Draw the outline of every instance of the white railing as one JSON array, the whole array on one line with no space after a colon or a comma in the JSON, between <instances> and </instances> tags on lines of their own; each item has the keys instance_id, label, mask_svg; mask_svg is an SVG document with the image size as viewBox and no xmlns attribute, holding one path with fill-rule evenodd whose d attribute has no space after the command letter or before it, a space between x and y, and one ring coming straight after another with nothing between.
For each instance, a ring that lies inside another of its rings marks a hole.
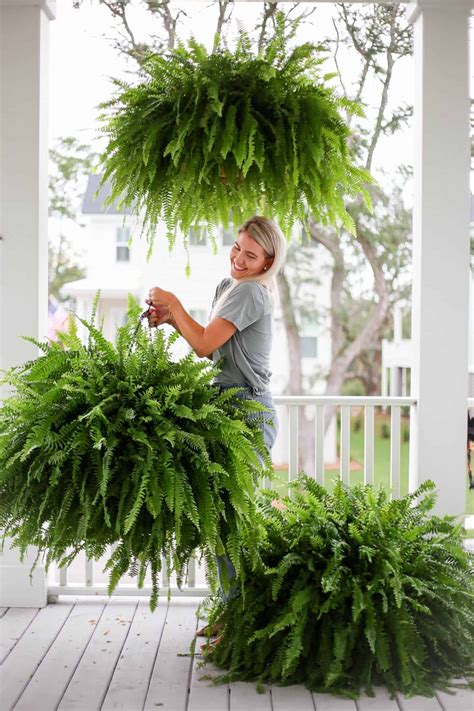
<instances>
[{"instance_id":1,"label":"white railing","mask_svg":"<svg viewBox=\"0 0 474 711\"><path fill-rule=\"evenodd\" d=\"M287 406L289 411L288 481L296 479L299 469L298 430L299 414L298 407L315 406L315 418L314 422L315 434L315 468L312 473L318 482L325 485L325 474L324 469L325 409L330 406L337 406L340 410L340 475L343 482L350 483L350 459L351 407L364 408L364 483L374 483L375 407L390 408L391 413L390 436L390 485L392 496L400 497L401 407L409 407L411 413L417 401L412 397L364 397L324 396L279 396L274 398L275 404Z\"/></svg>"},{"instance_id":2,"label":"white railing","mask_svg":"<svg viewBox=\"0 0 474 711\"><path fill-rule=\"evenodd\" d=\"M318 482L325 485L325 416L326 408L335 406L340 411L340 476L344 482L350 483L351 421L351 408L363 409L364 419L364 483L374 483L376 474L374 466L375 434L375 407L390 408L390 488L393 497L400 497L401 407L410 408L411 415L416 404L415 398L403 397L283 396L275 396L274 401L277 408L286 407L288 412L288 482L294 481L299 473L299 407L315 407L314 430L314 472L305 472L314 476ZM107 583L97 579L95 572L101 564L87 559L82 562L76 560L69 569L63 568L53 572L48 587L48 600L56 600L58 595L106 595ZM173 595L188 596L204 596L208 594L203 567L198 565L193 558L189 563L187 582L180 591L173 580L168 580L166 575L162 575L160 595L167 595L169 590ZM152 587L146 583L140 591L134 580L124 578L116 589L114 595L149 595ZM469 400L469 407L474 407L474 398ZM79 582L74 582L71 577L79 578ZM69 575L74 566L74 576Z\"/></svg>"}]
</instances>

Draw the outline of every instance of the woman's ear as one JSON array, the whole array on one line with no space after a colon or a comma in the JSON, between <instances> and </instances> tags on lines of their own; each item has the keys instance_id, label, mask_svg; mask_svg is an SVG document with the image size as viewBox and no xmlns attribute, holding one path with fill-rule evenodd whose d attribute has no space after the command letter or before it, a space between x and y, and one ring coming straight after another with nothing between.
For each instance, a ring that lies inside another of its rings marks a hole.
<instances>
[{"instance_id":1,"label":"woman's ear","mask_svg":"<svg viewBox=\"0 0 474 711\"><path fill-rule=\"evenodd\" d=\"M273 257L266 259L265 265L263 269L263 271L268 271L268 269L272 266L274 259Z\"/></svg>"}]
</instances>

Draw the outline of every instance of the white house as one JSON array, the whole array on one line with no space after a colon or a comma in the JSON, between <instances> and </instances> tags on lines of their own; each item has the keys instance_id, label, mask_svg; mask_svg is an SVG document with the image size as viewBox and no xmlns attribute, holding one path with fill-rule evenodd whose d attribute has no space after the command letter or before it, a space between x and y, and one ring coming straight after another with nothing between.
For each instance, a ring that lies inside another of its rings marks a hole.
<instances>
[{"instance_id":1,"label":"white house","mask_svg":"<svg viewBox=\"0 0 474 711\"><path fill-rule=\"evenodd\" d=\"M102 318L104 335L114 341L116 327L125 323L128 295L133 295L146 308L145 299L151 286L158 285L177 294L193 318L204 325L207 321L216 286L229 272L229 251L235 240L235 231L221 229L217 237L217 253L205 232L189 234L189 257L191 268L191 277L184 274L188 256L179 237L172 252L168 250L164 227L161 235L158 230L151 259L147 261L147 246L145 240L139 240L140 228L137 218L128 210L118 210L116 202L105 209L103 203L110 190L110 185L104 185L96 198L94 197L100 181L100 175L90 175L81 209L87 225L81 232L86 259L86 278L65 284L62 291L76 299L76 313L83 318L90 318L94 297L100 288L101 294L97 314L99 322ZM323 372L330 366L330 326L328 318L323 325L312 325L303 338L303 374L311 376L316 367ZM289 365L285 331L277 304L272 359L272 390L275 395L283 394L291 375ZM310 289L310 296L317 305L329 307L330 273L324 268L327 258L324 250L307 247L308 253L314 264L314 271L322 276ZM288 461L285 421L287 409L281 409L281 433L274 448L274 462L283 464ZM336 458L335 426L326 435L325 460L333 462ZM325 381L321 378L306 392L316 394L324 392ZM182 338L175 345L175 356L183 354L190 348ZM86 337L85 328L81 327L82 336Z\"/></svg>"}]
</instances>

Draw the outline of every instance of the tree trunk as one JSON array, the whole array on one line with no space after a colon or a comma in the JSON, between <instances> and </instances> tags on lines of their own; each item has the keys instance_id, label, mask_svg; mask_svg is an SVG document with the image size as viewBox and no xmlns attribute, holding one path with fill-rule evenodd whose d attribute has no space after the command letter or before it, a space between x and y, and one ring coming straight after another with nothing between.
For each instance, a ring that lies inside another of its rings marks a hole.
<instances>
[{"instance_id":1,"label":"tree trunk","mask_svg":"<svg viewBox=\"0 0 474 711\"><path fill-rule=\"evenodd\" d=\"M289 360L289 378L284 394L293 395L300 395L304 393L303 375L301 366L302 362L299 331L294 312L289 284L283 267L277 277L277 282L286 334ZM315 463L314 456L314 431L313 420L309 420L300 408L299 417L299 469L303 469L308 475L313 475Z\"/></svg>"}]
</instances>

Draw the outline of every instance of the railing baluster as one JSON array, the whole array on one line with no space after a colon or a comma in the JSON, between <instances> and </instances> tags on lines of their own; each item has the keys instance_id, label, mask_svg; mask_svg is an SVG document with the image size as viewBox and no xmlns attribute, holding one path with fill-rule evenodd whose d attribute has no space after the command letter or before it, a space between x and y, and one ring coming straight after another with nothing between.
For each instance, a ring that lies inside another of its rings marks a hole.
<instances>
[{"instance_id":1,"label":"railing baluster","mask_svg":"<svg viewBox=\"0 0 474 711\"><path fill-rule=\"evenodd\" d=\"M93 560L89 559L86 556L85 565L85 566L86 587L93 587L94 583L93 564Z\"/></svg>"},{"instance_id":2,"label":"railing baluster","mask_svg":"<svg viewBox=\"0 0 474 711\"><path fill-rule=\"evenodd\" d=\"M68 582L68 567L60 567L59 570L59 585L62 586L67 586Z\"/></svg>"},{"instance_id":3,"label":"railing baluster","mask_svg":"<svg viewBox=\"0 0 474 711\"><path fill-rule=\"evenodd\" d=\"M400 498L400 453L401 441L400 432L401 428L400 423L401 409L399 405L391 405L391 434L390 457L390 485L393 498Z\"/></svg>"},{"instance_id":4,"label":"railing baluster","mask_svg":"<svg viewBox=\"0 0 474 711\"><path fill-rule=\"evenodd\" d=\"M340 475L343 482L349 483L350 479L350 406L343 405L341 408L341 422L340 445Z\"/></svg>"},{"instance_id":5,"label":"railing baluster","mask_svg":"<svg viewBox=\"0 0 474 711\"><path fill-rule=\"evenodd\" d=\"M193 589L196 585L196 561L194 557L189 559L188 564L187 586Z\"/></svg>"},{"instance_id":6,"label":"railing baluster","mask_svg":"<svg viewBox=\"0 0 474 711\"><path fill-rule=\"evenodd\" d=\"M324 437L325 433L324 431L325 425L324 416L324 405L316 405L315 424L315 477L318 482L323 485L325 480L324 469Z\"/></svg>"},{"instance_id":7,"label":"railing baluster","mask_svg":"<svg viewBox=\"0 0 474 711\"><path fill-rule=\"evenodd\" d=\"M368 405L365 407L364 426L364 484L374 484L374 406Z\"/></svg>"},{"instance_id":8,"label":"railing baluster","mask_svg":"<svg viewBox=\"0 0 474 711\"><path fill-rule=\"evenodd\" d=\"M169 585L169 580L166 563L166 560L164 556L162 556L162 587L168 587Z\"/></svg>"},{"instance_id":9,"label":"railing baluster","mask_svg":"<svg viewBox=\"0 0 474 711\"><path fill-rule=\"evenodd\" d=\"M62 567L60 568L59 569L59 585L62 586L67 586L68 582L68 567Z\"/></svg>"},{"instance_id":10,"label":"railing baluster","mask_svg":"<svg viewBox=\"0 0 474 711\"><path fill-rule=\"evenodd\" d=\"M298 406L294 405L289 405L289 463L288 478L290 482L294 481L298 475Z\"/></svg>"}]
</instances>

